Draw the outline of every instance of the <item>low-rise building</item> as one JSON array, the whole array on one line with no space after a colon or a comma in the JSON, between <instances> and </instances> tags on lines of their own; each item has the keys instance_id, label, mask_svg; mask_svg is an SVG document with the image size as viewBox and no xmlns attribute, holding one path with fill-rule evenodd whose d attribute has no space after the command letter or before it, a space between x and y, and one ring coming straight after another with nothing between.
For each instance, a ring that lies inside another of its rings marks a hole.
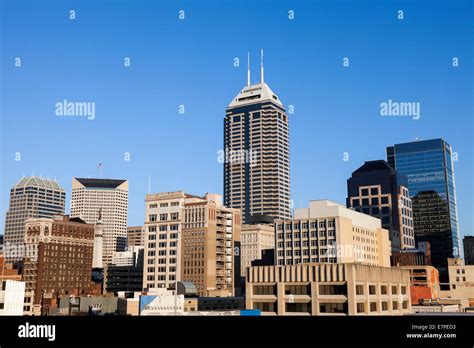
<instances>
[{"instance_id":1,"label":"low-rise building","mask_svg":"<svg viewBox=\"0 0 474 348\"><path fill-rule=\"evenodd\" d=\"M433 300L439 298L440 292L439 273L437 269L432 266L402 266L401 269L406 269L410 271L410 279L411 283L410 287L411 303L414 304L418 304L425 300Z\"/></svg>"},{"instance_id":2,"label":"low-rise building","mask_svg":"<svg viewBox=\"0 0 474 348\"><path fill-rule=\"evenodd\" d=\"M25 288L25 282L13 280L3 280L3 278L0 282L0 316L5 315L19 316L23 315L24 306Z\"/></svg>"},{"instance_id":3,"label":"low-rise building","mask_svg":"<svg viewBox=\"0 0 474 348\"><path fill-rule=\"evenodd\" d=\"M380 266L389 267L391 249L388 230L382 228L380 219L352 210L333 202L326 200L311 201L308 208L295 209L294 219L288 220L276 220L275 225L276 248L275 259L275 265L293 265L303 263L362 263Z\"/></svg>"},{"instance_id":4,"label":"low-rise building","mask_svg":"<svg viewBox=\"0 0 474 348\"><path fill-rule=\"evenodd\" d=\"M246 288L246 309L260 309L263 315L402 315L410 313L411 307L409 290L410 284L410 270L352 263L336 264L312 263L308 264L249 267Z\"/></svg>"},{"instance_id":5,"label":"low-rise building","mask_svg":"<svg viewBox=\"0 0 474 348\"><path fill-rule=\"evenodd\" d=\"M53 306L56 298L62 294L74 294L78 295L90 293L91 285L94 232L94 225L85 223L82 219L59 215L52 218L38 218L26 220L25 234L26 254L24 262L23 279L26 283L26 291L34 293L34 305Z\"/></svg>"},{"instance_id":6,"label":"low-rise building","mask_svg":"<svg viewBox=\"0 0 474 348\"><path fill-rule=\"evenodd\" d=\"M471 305L474 305L474 265L465 265L464 260L460 258L449 258L448 262L449 286L449 290L441 290L441 297L452 298L463 298L468 299ZM445 288L448 288L446 285Z\"/></svg>"},{"instance_id":7,"label":"low-rise building","mask_svg":"<svg viewBox=\"0 0 474 348\"><path fill-rule=\"evenodd\" d=\"M275 239L274 224L261 224L246 224L242 225L241 234L241 272L242 276L245 276L246 269L251 266L251 262L262 257L262 251L268 249L274 249L275 243Z\"/></svg>"}]
</instances>

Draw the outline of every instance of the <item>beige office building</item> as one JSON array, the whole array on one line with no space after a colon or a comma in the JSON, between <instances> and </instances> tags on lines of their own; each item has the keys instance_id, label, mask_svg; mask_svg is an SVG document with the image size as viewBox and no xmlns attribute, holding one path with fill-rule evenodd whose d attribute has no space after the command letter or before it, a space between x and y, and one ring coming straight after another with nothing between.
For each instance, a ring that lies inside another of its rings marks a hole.
<instances>
[{"instance_id":1,"label":"beige office building","mask_svg":"<svg viewBox=\"0 0 474 348\"><path fill-rule=\"evenodd\" d=\"M227 208L222 205L222 196L215 194L207 194L202 198L192 197L186 198L182 246L182 280L194 283L199 296L234 296L236 287L240 277L240 269L238 264L239 256L235 251L240 246L242 215L238 209Z\"/></svg>"},{"instance_id":2,"label":"beige office building","mask_svg":"<svg viewBox=\"0 0 474 348\"><path fill-rule=\"evenodd\" d=\"M115 251L124 251L126 246L127 232L128 200L128 180L104 179L82 178L72 178L71 217L78 217L87 223L94 224L98 222L100 210L102 214L103 232L103 251L102 255L104 267L112 261L112 256Z\"/></svg>"},{"instance_id":3,"label":"beige office building","mask_svg":"<svg viewBox=\"0 0 474 348\"><path fill-rule=\"evenodd\" d=\"M131 226L127 228L127 245L128 247L139 246L144 247L145 239L145 230L144 226Z\"/></svg>"},{"instance_id":4,"label":"beige office building","mask_svg":"<svg viewBox=\"0 0 474 348\"><path fill-rule=\"evenodd\" d=\"M246 269L251 266L251 262L262 258L262 250L269 249L274 249L275 245L275 239L274 224L243 224L241 232L241 275L245 277Z\"/></svg>"},{"instance_id":5,"label":"beige office building","mask_svg":"<svg viewBox=\"0 0 474 348\"><path fill-rule=\"evenodd\" d=\"M464 259L460 258L449 258L448 261L449 286L449 290L441 290L441 297L454 298L464 298L469 300L471 306L474 306L474 265L465 265Z\"/></svg>"},{"instance_id":6,"label":"beige office building","mask_svg":"<svg viewBox=\"0 0 474 348\"><path fill-rule=\"evenodd\" d=\"M263 315L327 315L402 315L410 313L411 307L409 290L410 284L410 274L408 270L351 263L337 264L323 264L312 263L306 264L283 266L265 266L249 267L246 288L246 309L260 309Z\"/></svg>"},{"instance_id":7,"label":"beige office building","mask_svg":"<svg viewBox=\"0 0 474 348\"><path fill-rule=\"evenodd\" d=\"M57 214L64 214L65 201L66 193L56 180L51 180L39 177L31 176L33 177L23 177L10 191L10 197L9 208L6 213L3 250L6 258L9 262L23 261L24 253L25 220L32 218L49 218Z\"/></svg>"},{"instance_id":8,"label":"beige office building","mask_svg":"<svg viewBox=\"0 0 474 348\"><path fill-rule=\"evenodd\" d=\"M146 290L151 290L157 288L163 288L167 289L174 288L176 282L181 280L178 254L181 247L181 238L179 238L182 227L182 219L184 206L184 202L187 196L183 191L167 192L146 195L145 236L144 265L143 278L143 285Z\"/></svg>"},{"instance_id":9,"label":"beige office building","mask_svg":"<svg viewBox=\"0 0 474 348\"><path fill-rule=\"evenodd\" d=\"M240 276L240 267L236 275L236 259L234 255L234 248L239 247L240 238L241 215L239 210L226 208L221 204L221 195L207 194L203 197L191 195L179 191L147 195L147 215L145 225L146 234L144 280L145 287L149 289L158 288L174 288L176 281L186 281L195 284L199 296L234 296L235 281Z\"/></svg>"},{"instance_id":10,"label":"beige office building","mask_svg":"<svg viewBox=\"0 0 474 348\"><path fill-rule=\"evenodd\" d=\"M330 263L362 263L373 265L389 267L390 263L391 248L388 231L382 228L380 219L354 211L336 203L326 200L311 201L308 208L295 209L294 219L288 220L276 220L275 225L275 235L276 241L275 264L280 265L292 265L311 262Z\"/></svg>"}]
</instances>

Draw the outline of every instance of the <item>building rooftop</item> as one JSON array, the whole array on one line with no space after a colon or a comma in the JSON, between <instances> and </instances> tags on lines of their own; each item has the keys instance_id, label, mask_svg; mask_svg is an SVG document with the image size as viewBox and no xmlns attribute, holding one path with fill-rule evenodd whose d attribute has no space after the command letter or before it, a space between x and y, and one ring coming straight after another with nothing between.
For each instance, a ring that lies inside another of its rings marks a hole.
<instances>
[{"instance_id":1,"label":"building rooftop","mask_svg":"<svg viewBox=\"0 0 474 348\"><path fill-rule=\"evenodd\" d=\"M55 180L45 179L40 177L34 176L30 176L32 177L24 177L18 181L18 183L14 186L15 188L24 187L38 187L57 190L64 191L57 181Z\"/></svg>"},{"instance_id":2,"label":"building rooftop","mask_svg":"<svg viewBox=\"0 0 474 348\"><path fill-rule=\"evenodd\" d=\"M241 91L231 102L228 107L231 108L257 103L261 103L267 101L271 101L282 107L284 106L279 99L266 83L260 83L244 87Z\"/></svg>"},{"instance_id":3,"label":"building rooftop","mask_svg":"<svg viewBox=\"0 0 474 348\"><path fill-rule=\"evenodd\" d=\"M390 166L385 160L376 160L372 161L367 161L360 167L355 171L354 170L353 174L359 173L363 173L367 172L387 170L391 173L396 174L396 173L395 169Z\"/></svg>"},{"instance_id":4,"label":"building rooftop","mask_svg":"<svg viewBox=\"0 0 474 348\"><path fill-rule=\"evenodd\" d=\"M76 180L80 183L85 187L91 189L114 189L122 184L127 181L126 180L118 179L107 179L87 178L73 178Z\"/></svg>"}]
</instances>

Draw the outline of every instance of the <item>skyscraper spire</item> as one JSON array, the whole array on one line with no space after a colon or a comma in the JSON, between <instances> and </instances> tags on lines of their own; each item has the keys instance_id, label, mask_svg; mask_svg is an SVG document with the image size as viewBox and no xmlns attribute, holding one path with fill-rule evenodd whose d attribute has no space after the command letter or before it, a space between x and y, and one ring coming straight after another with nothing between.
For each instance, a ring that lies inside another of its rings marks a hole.
<instances>
[{"instance_id":1,"label":"skyscraper spire","mask_svg":"<svg viewBox=\"0 0 474 348\"><path fill-rule=\"evenodd\" d=\"M263 56L263 49L261 49L261 72L260 81L261 79L260 83L264 84L264 73Z\"/></svg>"},{"instance_id":2,"label":"skyscraper spire","mask_svg":"<svg viewBox=\"0 0 474 348\"><path fill-rule=\"evenodd\" d=\"M248 51L248 62L247 77L247 86L250 86L250 54Z\"/></svg>"}]
</instances>

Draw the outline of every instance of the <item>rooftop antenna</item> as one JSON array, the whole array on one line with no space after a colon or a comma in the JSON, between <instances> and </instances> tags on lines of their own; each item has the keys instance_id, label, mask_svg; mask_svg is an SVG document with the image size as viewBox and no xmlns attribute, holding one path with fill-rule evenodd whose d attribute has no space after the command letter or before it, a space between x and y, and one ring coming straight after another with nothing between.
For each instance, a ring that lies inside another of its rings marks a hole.
<instances>
[{"instance_id":1,"label":"rooftop antenna","mask_svg":"<svg viewBox=\"0 0 474 348\"><path fill-rule=\"evenodd\" d=\"M260 81L261 79L260 83L263 84L264 82L264 73L263 56L263 49L261 49L261 72Z\"/></svg>"},{"instance_id":2,"label":"rooftop antenna","mask_svg":"<svg viewBox=\"0 0 474 348\"><path fill-rule=\"evenodd\" d=\"M250 86L250 54L248 51L248 61L247 76L247 86Z\"/></svg>"}]
</instances>

